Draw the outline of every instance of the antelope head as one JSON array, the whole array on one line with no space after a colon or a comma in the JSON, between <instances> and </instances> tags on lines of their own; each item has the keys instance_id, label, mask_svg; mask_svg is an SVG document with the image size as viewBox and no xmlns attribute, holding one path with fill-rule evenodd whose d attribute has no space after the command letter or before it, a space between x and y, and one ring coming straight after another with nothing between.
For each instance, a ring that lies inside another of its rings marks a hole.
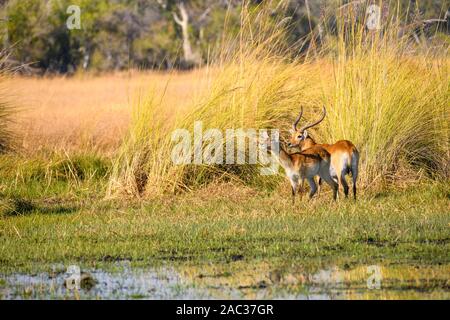
<instances>
[{"instance_id":1,"label":"antelope head","mask_svg":"<svg viewBox=\"0 0 450 320\"><path fill-rule=\"evenodd\" d=\"M321 118L313 123L304 126L299 129L298 130L297 126L302 116L303 112L303 106L298 116L293 124L291 131L291 137L289 142L288 147L292 148L294 147L298 147L303 150L311 146L315 142L308 135L307 129L311 128L317 125L322 122L326 115L326 109L324 105L323 110L323 114Z\"/></svg>"}]
</instances>

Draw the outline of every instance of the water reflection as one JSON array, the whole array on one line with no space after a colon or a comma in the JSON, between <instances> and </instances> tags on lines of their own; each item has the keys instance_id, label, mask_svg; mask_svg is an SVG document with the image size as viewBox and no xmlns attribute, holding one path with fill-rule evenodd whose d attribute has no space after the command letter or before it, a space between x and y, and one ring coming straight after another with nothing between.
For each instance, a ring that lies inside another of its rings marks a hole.
<instances>
[{"instance_id":1,"label":"water reflection","mask_svg":"<svg viewBox=\"0 0 450 320\"><path fill-rule=\"evenodd\" d=\"M361 266L345 270L334 267L307 273L301 266L275 266L267 262L250 263L244 261L222 264L203 264L199 265L185 264L174 266L163 266L148 268L132 268L127 260L110 266L105 270L91 269L81 270L74 278L73 270L62 265L54 265L48 273L0 275L0 298L5 299L450 299L450 265L438 266L424 266L420 267L399 265L391 266ZM67 280L72 278L78 280L72 283Z\"/></svg>"}]
</instances>

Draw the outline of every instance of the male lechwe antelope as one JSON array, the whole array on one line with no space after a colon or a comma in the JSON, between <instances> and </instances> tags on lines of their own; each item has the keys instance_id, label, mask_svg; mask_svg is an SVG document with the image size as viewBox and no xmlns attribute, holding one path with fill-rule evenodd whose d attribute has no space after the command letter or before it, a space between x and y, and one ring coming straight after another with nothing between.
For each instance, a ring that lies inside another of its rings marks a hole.
<instances>
[{"instance_id":1,"label":"male lechwe antelope","mask_svg":"<svg viewBox=\"0 0 450 320\"><path fill-rule=\"evenodd\" d=\"M307 129L311 128L322 122L326 115L326 109L324 105L323 110L323 115L319 120L311 124L306 125L299 129L297 129L297 125L301 118L303 113L303 109L302 107L299 115L293 125L293 129L289 147L299 147L302 152L311 148L314 148L318 146L322 147L330 154L331 158L330 175L343 186L345 196L348 197L349 188L346 179L346 175L351 173L353 182L353 196L356 201L356 185L358 173L359 153L353 143L347 140L340 140L333 144L317 144L312 137L308 135ZM319 187L321 182L319 177Z\"/></svg>"},{"instance_id":2,"label":"male lechwe antelope","mask_svg":"<svg viewBox=\"0 0 450 320\"><path fill-rule=\"evenodd\" d=\"M263 138L261 145L266 147L267 151L271 152L274 156L278 158L280 165L284 168L286 175L290 181L292 190L292 200L295 204L295 196L299 188L299 181L306 179L310 187L309 197L312 198L318 189L314 177L317 175L332 187L334 200L336 200L338 185L332 178L330 175L330 154L323 148L319 146L313 146L304 152L294 153L290 154L284 149L279 140L271 142L269 137L267 136Z\"/></svg>"}]
</instances>

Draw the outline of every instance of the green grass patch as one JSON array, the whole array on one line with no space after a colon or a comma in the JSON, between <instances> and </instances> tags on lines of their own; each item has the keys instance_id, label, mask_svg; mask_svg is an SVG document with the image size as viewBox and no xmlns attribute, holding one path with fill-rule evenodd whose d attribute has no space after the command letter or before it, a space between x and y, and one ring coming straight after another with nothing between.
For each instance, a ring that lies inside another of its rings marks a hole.
<instances>
[{"instance_id":1,"label":"green grass patch","mask_svg":"<svg viewBox=\"0 0 450 320\"><path fill-rule=\"evenodd\" d=\"M58 153L44 154L45 153L29 157L22 155L10 154L0 155L0 199L15 199L19 201L32 201L32 199L60 197L75 199L73 198L85 198L90 195L93 196L102 197L105 192L105 179L107 179L111 165L111 161L106 157L94 154L74 154L70 155Z\"/></svg>"},{"instance_id":2,"label":"green grass patch","mask_svg":"<svg viewBox=\"0 0 450 320\"><path fill-rule=\"evenodd\" d=\"M213 196L202 194L189 194L142 202L92 201L80 206L75 204L39 199L33 202L34 206L25 214L8 215L2 214L0 220L0 253L1 269L6 270L30 269L55 262L95 265L126 259L138 264L160 261L187 261L196 262L207 261L226 262L259 259L300 261L304 264L317 263L357 264L390 261L399 263L440 264L449 262L450 238L449 187L441 184L427 184L403 190L393 190L380 193L366 192L357 202L341 199L335 203L330 202L330 194L323 194L316 200L306 202L306 197L293 207L287 194L268 194L233 192L226 190Z\"/></svg>"}]
</instances>

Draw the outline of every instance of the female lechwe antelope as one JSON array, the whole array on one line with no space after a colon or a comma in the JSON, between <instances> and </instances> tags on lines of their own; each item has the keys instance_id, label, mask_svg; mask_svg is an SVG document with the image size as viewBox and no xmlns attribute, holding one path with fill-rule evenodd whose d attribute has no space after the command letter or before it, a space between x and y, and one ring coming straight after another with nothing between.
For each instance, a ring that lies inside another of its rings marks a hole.
<instances>
[{"instance_id":1,"label":"female lechwe antelope","mask_svg":"<svg viewBox=\"0 0 450 320\"><path fill-rule=\"evenodd\" d=\"M303 152L290 154L284 149L279 140L271 142L269 137L266 135L260 145L263 146L276 157L277 157L280 164L284 169L286 174L290 181L292 189L292 201L295 202L295 196L299 188L299 181L306 179L310 185L310 189L309 197L312 198L317 191L317 187L314 178L317 175L331 186L333 190L333 198L336 199L338 184L334 181L330 175L330 154L323 148L319 146L315 146Z\"/></svg>"},{"instance_id":2,"label":"female lechwe antelope","mask_svg":"<svg viewBox=\"0 0 450 320\"><path fill-rule=\"evenodd\" d=\"M345 196L348 197L349 188L346 179L346 175L351 173L353 182L353 195L356 200L356 184L358 173L359 153L353 143L347 140L340 140L333 144L317 144L312 137L308 135L307 129L308 129L322 122L326 115L326 110L323 106L323 115L319 120L311 124L303 126L303 127L297 130L297 125L301 118L303 113L303 107L301 110L299 115L293 125L293 130L290 142L288 146L291 147L299 147L302 152L311 148L314 148L318 146L322 147L331 155L331 160L330 173L333 179L337 180L343 187ZM320 178L319 180L319 186L321 183Z\"/></svg>"}]
</instances>

